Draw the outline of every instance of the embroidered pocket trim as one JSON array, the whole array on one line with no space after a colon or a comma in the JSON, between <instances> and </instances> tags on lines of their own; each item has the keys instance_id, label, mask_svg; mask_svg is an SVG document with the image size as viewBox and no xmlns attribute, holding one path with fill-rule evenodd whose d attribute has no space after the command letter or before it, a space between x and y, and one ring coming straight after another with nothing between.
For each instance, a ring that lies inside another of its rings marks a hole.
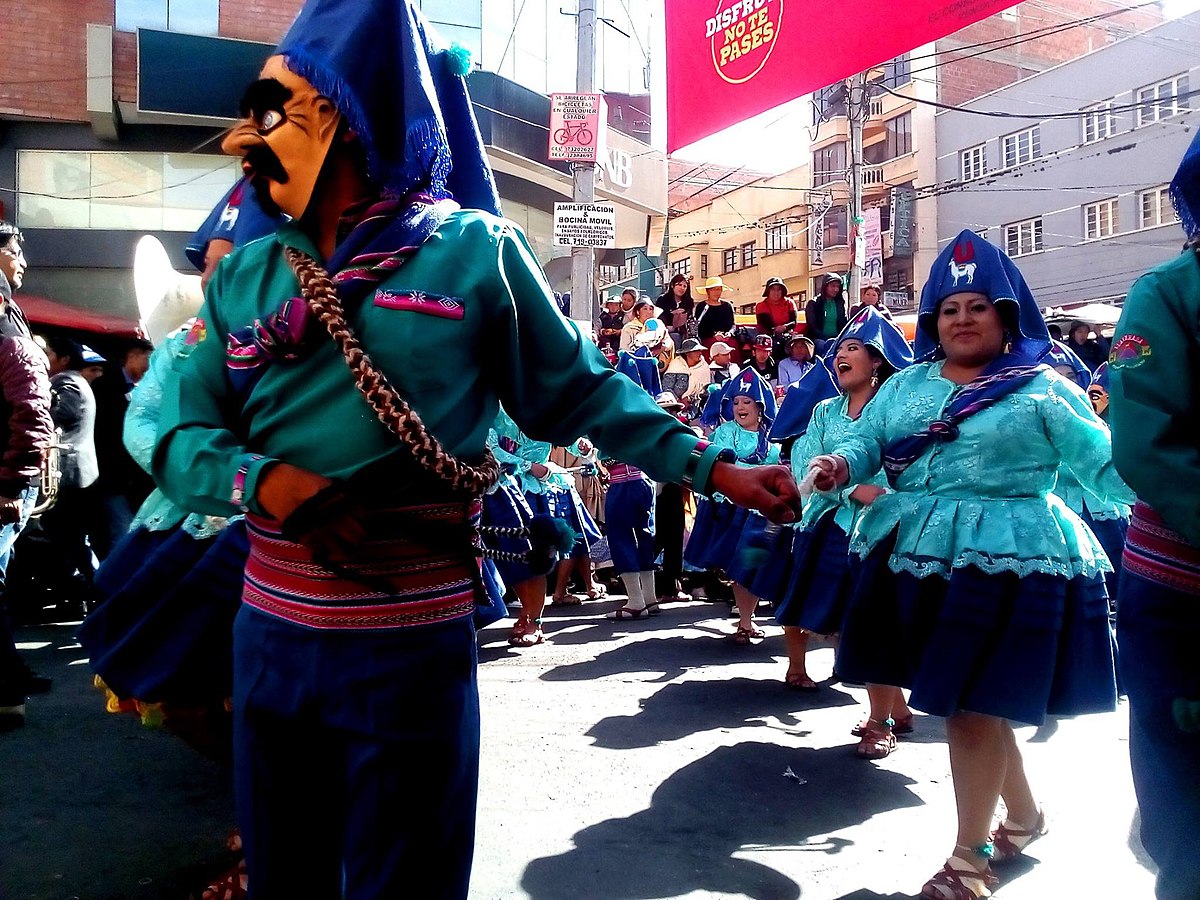
<instances>
[{"instance_id":1,"label":"embroidered pocket trim","mask_svg":"<svg viewBox=\"0 0 1200 900\"><path fill-rule=\"evenodd\" d=\"M394 292L386 290L380 290L375 293L374 306L394 310L415 312L453 320L463 320L466 307L461 299L418 291L410 291Z\"/></svg>"}]
</instances>

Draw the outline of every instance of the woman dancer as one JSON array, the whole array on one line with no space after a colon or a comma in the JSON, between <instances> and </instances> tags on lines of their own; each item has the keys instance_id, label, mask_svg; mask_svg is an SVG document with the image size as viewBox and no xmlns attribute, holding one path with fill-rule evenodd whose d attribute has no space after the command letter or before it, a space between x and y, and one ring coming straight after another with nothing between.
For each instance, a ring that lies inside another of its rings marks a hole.
<instances>
[{"instance_id":1,"label":"woman dancer","mask_svg":"<svg viewBox=\"0 0 1200 900\"><path fill-rule=\"evenodd\" d=\"M790 659L785 684L804 691L818 688L806 672L805 658L810 633L829 635L840 633L851 588L849 541L859 514L886 491L886 479L878 475L834 494L816 494L809 500L795 533L790 574L783 601L776 610L776 621L783 626ZM901 331L872 307L863 307L831 345L831 357L841 395L821 402L814 410L808 427L792 449L792 469L802 479L811 459L834 449L863 413L887 378L912 363L912 353ZM870 716L853 731L861 738L856 753L865 759L885 758L895 747L895 734L912 732L912 716L898 687L870 684L868 688ZM813 377L828 379L827 368Z\"/></svg>"},{"instance_id":2,"label":"woman dancer","mask_svg":"<svg viewBox=\"0 0 1200 900\"><path fill-rule=\"evenodd\" d=\"M778 464L780 447L768 442L767 435L776 411L774 395L768 383L752 370L747 369L725 384L721 391L710 394L702 419L707 425L722 420L709 438L714 445L733 450L741 464L748 465ZM743 548L742 533L750 519L750 513L719 497L700 500L694 526L685 551L685 561L696 568L730 571ZM766 636L752 621L759 599L748 587L735 581L733 591L739 619L737 629L729 636L736 645L747 645ZM764 519L758 526L751 525L752 530L760 532L767 526ZM750 577L743 572L743 580L750 581Z\"/></svg>"},{"instance_id":3,"label":"woman dancer","mask_svg":"<svg viewBox=\"0 0 1200 900\"><path fill-rule=\"evenodd\" d=\"M1133 499L1112 466L1109 436L1080 389L1038 362L1049 349L1048 333L1035 300L1012 261L977 235L965 230L938 257L922 295L916 352L924 361L891 378L832 454L812 462L817 490L831 490L872 477L883 467L893 488L862 512L850 551L864 558L846 619L837 661L845 678L910 687L912 707L946 718L958 815L956 843L948 861L923 887L923 897L958 900L989 896L996 879L989 864L1010 861L1046 830L1044 814L1033 795L1009 719L1038 725L1049 714L1070 715L1114 709L1115 683L1104 574L1110 567L1101 547L1079 518L1051 493L1059 464L1064 463L1102 500ZM1002 797L1008 816L993 832L991 820Z\"/></svg>"},{"instance_id":4,"label":"woman dancer","mask_svg":"<svg viewBox=\"0 0 1200 900\"><path fill-rule=\"evenodd\" d=\"M1105 573L1105 581L1111 607L1115 608L1115 601L1127 531L1132 507L1122 503L1102 501L1083 487L1074 473L1065 466L1060 468L1054 493L1087 524L1103 548L1112 566L1112 571ZM1065 344L1055 341L1047 360L1059 372L1089 392L1089 399L1095 410L1096 404L1090 395L1093 377L1083 360Z\"/></svg>"}]
</instances>

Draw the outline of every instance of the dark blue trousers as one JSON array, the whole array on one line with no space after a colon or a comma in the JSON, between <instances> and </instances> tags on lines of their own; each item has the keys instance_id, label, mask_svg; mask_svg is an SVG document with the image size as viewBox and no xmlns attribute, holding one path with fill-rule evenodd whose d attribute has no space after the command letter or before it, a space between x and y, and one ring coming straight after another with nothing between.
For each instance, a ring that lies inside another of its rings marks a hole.
<instances>
[{"instance_id":1,"label":"dark blue trousers","mask_svg":"<svg viewBox=\"0 0 1200 900\"><path fill-rule=\"evenodd\" d=\"M1196 830L1200 817L1200 734L1186 734L1177 727L1171 707L1177 697L1200 700L1200 596L1177 591L1125 570L1121 575L1117 608L1117 629L1122 677L1130 702L1130 751L1134 784L1141 812L1141 836L1143 845L1160 869L1155 893L1159 900L1195 900L1200 897L1200 852L1197 848Z\"/></svg>"},{"instance_id":2,"label":"dark blue trousers","mask_svg":"<svg viewBox=\"0 0 1200 900\"><path fill-rule=\"evenodd\" d=\"M253 900L403 897L466 898L473 851L478 772L479 719L474 628L469 617L445 624L378 632L315 632L243 606L234 625L234 730L235 792Z\"/></svg>"}]
</instances>

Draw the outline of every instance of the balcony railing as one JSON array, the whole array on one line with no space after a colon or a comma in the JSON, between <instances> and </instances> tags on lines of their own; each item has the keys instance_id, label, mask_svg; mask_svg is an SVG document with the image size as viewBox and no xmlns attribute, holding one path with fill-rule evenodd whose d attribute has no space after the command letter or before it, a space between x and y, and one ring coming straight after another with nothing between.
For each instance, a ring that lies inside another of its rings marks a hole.
<instances>
[{"instance_id":1,"label":"balcony railing","mask_svg":"<svg viewBox=\"0 0 1200 900\"><path fill-rule=\"evenodd\" d=\"M862 183L864 187L880 186L885 184L883 165L864 165L862 172Z\"/></svg>"}]
</instances>

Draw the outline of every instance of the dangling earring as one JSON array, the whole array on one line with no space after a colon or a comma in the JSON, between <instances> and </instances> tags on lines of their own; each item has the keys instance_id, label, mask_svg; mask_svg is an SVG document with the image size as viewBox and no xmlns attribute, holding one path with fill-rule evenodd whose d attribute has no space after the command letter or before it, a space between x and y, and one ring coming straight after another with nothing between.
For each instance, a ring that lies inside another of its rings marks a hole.
<instances>
[{"instance_id":1,"label":"dangling earring","mask_svg":"<svg viewBox=\"0 0 1200 900\"><path fill-rule=\"evenodd\" d=\"M1005 330L1004 336L1003 353L1007 355L1011 353L1012 349L1012 339L1010 333Z\"/></svg>"},{"instance_id":2,"label":"dangling earring","mask_svg":"<svg viewBox=\"0 0 1200 900\"><path fill-rule=\"evenodd\" d=\"M870 380L870 384L873 389L877 389L879 385L880 381L877 368L872 373Z\"/></svg>"}]
</instances>

